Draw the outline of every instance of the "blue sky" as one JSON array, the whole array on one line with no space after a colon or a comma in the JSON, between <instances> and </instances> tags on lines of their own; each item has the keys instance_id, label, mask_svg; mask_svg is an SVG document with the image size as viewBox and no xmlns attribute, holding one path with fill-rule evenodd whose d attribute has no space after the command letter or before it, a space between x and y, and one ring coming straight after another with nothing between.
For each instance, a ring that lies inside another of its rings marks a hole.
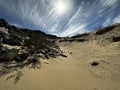
<instances>
[{"instance_id":1,"label":"blue sky","mask_svg":"<svg viewBox=\"0 0 120 90\"><path fill-rule=\"evenodd\" d=\"M120 22L120 0L0 0L0 17L5 19L11 24L18 26L18 27L27 28L40 30L49 34L51 34L63 37L67 36L71 36L82 33L87 32L91 32L89 31L95 30L95 28L102 26L106 26L111 24L118 23Z\"/></svg>"}]
</instances>

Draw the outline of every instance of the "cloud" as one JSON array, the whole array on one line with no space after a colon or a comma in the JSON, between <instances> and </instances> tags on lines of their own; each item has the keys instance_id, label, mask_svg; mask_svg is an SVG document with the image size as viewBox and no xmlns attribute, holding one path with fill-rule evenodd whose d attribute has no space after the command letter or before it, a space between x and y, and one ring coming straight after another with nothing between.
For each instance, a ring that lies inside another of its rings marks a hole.
<instances>
[{"instance_id":1,"label":"cloud","mask_svg":"<svg viewBox=\"0 0 120 90\"><path fill-rule=\"evenodd\" d=\"M68 25L76 21L76 19L79 19L77 18L81 16L80 15L82 12L81 13L82 7L79 7L77 11L75 11L77 12L73 14L69 20L67 24Z\"/></svg>"},{"instance_id":2,"label":"cloud","mask_svg":"<svg viewBox=\"0 0 120 90\"><path fill-rule=\"evenodd\" d=\"M103 24L103 26L107 26L111 24L112 21L111 18L108 18L108 20L107 18Z\"/></svg>"},{"instance_id":3,"label":"cloud","mask_svg":"<svg viewBox=\"0 0 120 90\"><path fill-rule=\"evenodd\" d=\"M50 34L54 34L58 36L71 36L77 34L83 33L84 32L93 30L94 28L99 26L101 25L105 26L119 21L120 9L119 11L120 5L119 0L99 0L101 1L95 0L83 0L85 1L79 0L0 0L0 17L2 17L6 18L9 22L14 24L14 25L27 28L36 29L43 31ZM56 11L57 6L59 2L59 1L66 5L66 11L62 12Z\"/></svg>"},{"instance_id":4,"label":"cloud","mask_svg":"<svg viewBox=\"0 0 120 90\"><path fill-rule=\"evenodd\" d=\"M10 24L20 28L24 27L23 26L19 24L15 23L10 23Z\"/></svg>"},{"instance_id":5,"label":"cloud","mask_svg":"<svg viewBox=\"0 0 120 90\"><path fill-rule=\"evenodd\" d=\"M68 36L73 36L74 35L83 33L87 31L85 28L86 28L86 25L82 24L81 25L77 24L79 25L72 25L65 30L65 31L60 34L61 37Z\"/></svg>"},{"instance_id":6,"label":"cloud","mask_svg":"<svg viewBox=\"0 0 120 90\"><path fill-rule=\"evenodd\" d=\"M119 15L112 21L115 23L120 23L120 15Z\"/></svg>"},{"instance_id":7,"label":"cloud","mask_svg":"<svg viewBox=\"0 0 120 90\"><path fill-rule=\"evenodd\" d=\"M101 2L103 5L104 6L112 6L116 4L118 0L101 0Z\"/></svg>"}]
</instances>

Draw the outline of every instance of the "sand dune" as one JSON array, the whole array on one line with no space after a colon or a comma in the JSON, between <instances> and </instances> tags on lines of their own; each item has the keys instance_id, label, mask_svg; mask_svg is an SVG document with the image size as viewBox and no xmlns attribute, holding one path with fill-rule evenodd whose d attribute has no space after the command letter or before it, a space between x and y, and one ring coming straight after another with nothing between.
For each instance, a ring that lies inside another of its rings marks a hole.
<instances>
[{"instance_id":1,"label":"sand dune","mask_svg":"<svg viewBox=\"0 0 120 90\"><path fill-rule=\"evenodd\" d=\"M70 38L69 37L63 38L58 37L56 36L48 35L42 32L38 31L32 31L32 30L16 28L16 27L8 25L2 18L0 22L2 27L6 28L2 28L0 34L2 34L3 35L0 41L0 90L120 90L120 24L117 24L106 27L90 33L86 33L79 35L74 36ZM10 35L6 35L6 32L4 32L4 29L7 30ZM11 49L14 48L14 50L20 50L16 52L15 52Z\"/></svg>"},{"instance_id":2,"label":"sand dune","mask_svg":"<svg viewBox=\"0 0 120 90\"><path fill-rule=\"evenodd\" d=\"M91 42L87 41L89 42L76 43L78 42L68 43L64 43L64 42L59 44L61 49L64 50L68 58L58 57L55 59L46 60L42 60L41 69L35 69L30 70L26 68L15 71L12 73L8 74L0 79L0 86L2 89L0 90L119 90L120 86L120 51L119 53L120 48L120 44L119 42L108 44L110 45L105 46L101 46L97 45L96 41L92 42ZM13 83L15 82L15 78L11 78L13 77L10 75L14 75L14 73L18 73L18 71L23 73L20 79L17 83ZM94 61L98 61L100 65L96 66L91 66L91 63Z\"/></svg>"}]
</instances>

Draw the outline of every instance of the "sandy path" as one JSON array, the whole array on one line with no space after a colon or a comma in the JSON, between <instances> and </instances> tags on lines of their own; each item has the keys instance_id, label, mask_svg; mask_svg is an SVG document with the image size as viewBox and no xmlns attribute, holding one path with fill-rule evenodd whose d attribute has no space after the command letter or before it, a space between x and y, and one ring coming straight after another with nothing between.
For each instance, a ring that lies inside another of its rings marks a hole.
<instances>
[{"instance_id":1,"label":"sandy path","mask_svg":"<svg viewBox=\"0 0 120 90\"><path fill-rule=\"evenodd\" d=\"M118 48L119 43L112 44L108 46L104 47L98 46L97 47L95 43L74 43L66 45L63 43L62 45L61 43L61 48L65 51L68 56L68 58L59 57L55 59L52 59L48 61L42 61L42 65L41 69L31 70L26 69L22 69L23 75L21 79L18 83L14 84L13 85L14 79L14 78L8 79L10 80L5 81L8 76L8 75L4 77L0 78L0 88L3 88L1 90L119 90L120 86L120 51L119 53L120 48ZM98 66L94 67L89 64L93 61L95 61L93 60L99 61L100 64ZM50 64L46 64L43 62L46 62ZM72 52L72 54L68 53L71 52Z\"/></svg>"}]
</instances>

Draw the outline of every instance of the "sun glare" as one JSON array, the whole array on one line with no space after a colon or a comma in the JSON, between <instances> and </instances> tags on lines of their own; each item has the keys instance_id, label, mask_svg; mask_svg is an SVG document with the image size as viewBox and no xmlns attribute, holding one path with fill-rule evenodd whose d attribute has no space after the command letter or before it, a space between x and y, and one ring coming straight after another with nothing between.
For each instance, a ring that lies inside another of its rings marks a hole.
<instances>
[{"instance_id":1,"label":"sun glare","mask_svg":"<svg viewBox=\"0 0 120 90\"><path fill-rule=\"evenodd\" d=\"M58 12L63 13L65 11L66 7L64 3L62 2L58 2L57 7L56 7L58 11Z\"/></svg>"},{"instance_id":2,"label":"sun glare","mask_svg":"<svg viewBox=\"0 0 120 90\"><path fill-rule=\"evenodd\" d=\"M56 3L56 11L60 14L64 13L67 9L67 4L66 6L64 1L60 1Z\"/></svg>"}]
</instances>

